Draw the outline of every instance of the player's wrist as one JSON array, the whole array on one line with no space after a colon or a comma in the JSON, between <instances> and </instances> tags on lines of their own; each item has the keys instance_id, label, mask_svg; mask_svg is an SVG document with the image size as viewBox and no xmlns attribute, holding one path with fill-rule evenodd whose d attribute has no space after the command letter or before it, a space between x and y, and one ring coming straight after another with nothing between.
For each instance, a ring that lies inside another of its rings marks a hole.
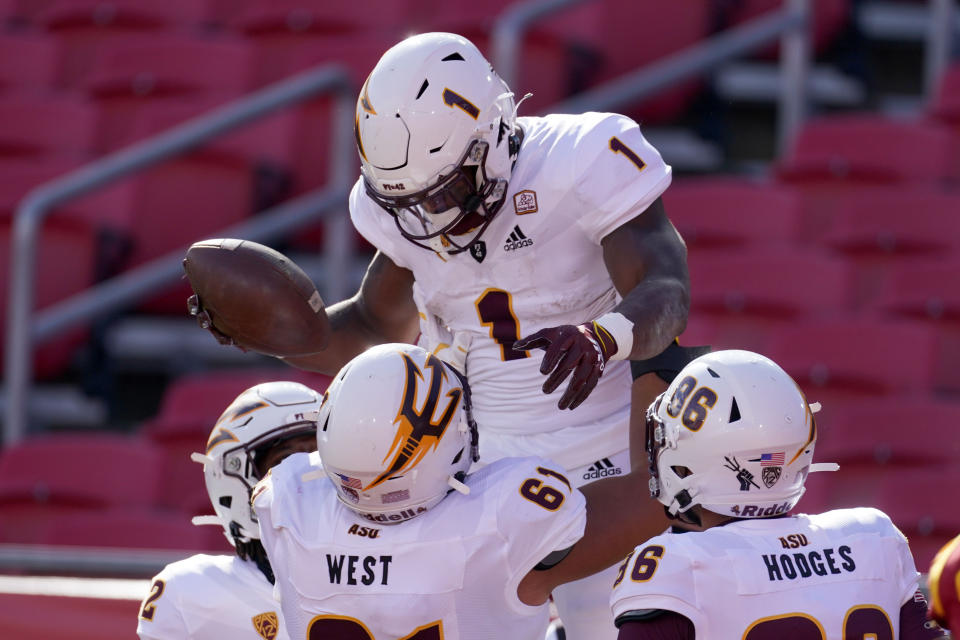
<instances>
[{"instance_id":1,"label":"player's wrist","mask_svg":"<svg viewBox=\"0 0 960 640\"><path fill-rule=\"evenodd\" d=\"M590 323L592 330L605 354L607 361L628 359L632 350L634 338L633 328L634 323L620 313L610 312L597 318Z\"/></svg>"}]
</instances>

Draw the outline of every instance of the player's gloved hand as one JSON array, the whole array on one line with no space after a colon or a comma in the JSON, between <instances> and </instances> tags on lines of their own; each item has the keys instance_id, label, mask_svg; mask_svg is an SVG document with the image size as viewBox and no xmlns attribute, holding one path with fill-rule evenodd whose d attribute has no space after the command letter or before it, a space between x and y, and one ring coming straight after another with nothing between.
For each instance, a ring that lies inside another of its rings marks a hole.
<instances>
[{"instance_id":1,"label":"player's gloved hand","mask_svg":"<svg viewBox=\"0 0 960 640\"><path fill-rule=\"evenodd\" d=\"M516 341L513 346L516 351L540 348L546 349L540 367L540 372L549 375L542 387L544 393L550 394L570 375L570 381L558 404L559 409L574 409L582 403L594 389L603 372L606 363L617 350L617 344L607 332L603 340L598 338L594 323L585 323L577 326L565 325L543 329Z\"/></svg>"},{"instance_id":2,"label":"player's gloved hand","mask_svg":"<svg viewBox=\"0 0 960 640\"><path fill-rule=\"evenodd\" d=\"M209 311L204 308L197 295L194 294L188 297L187 303L188 311L191 316L195 317L200 327L209 331L220 344L230 346L234 346L244 352L248 351L228 335L224 334L215 327Z\"/></svg>"}]
</instances>

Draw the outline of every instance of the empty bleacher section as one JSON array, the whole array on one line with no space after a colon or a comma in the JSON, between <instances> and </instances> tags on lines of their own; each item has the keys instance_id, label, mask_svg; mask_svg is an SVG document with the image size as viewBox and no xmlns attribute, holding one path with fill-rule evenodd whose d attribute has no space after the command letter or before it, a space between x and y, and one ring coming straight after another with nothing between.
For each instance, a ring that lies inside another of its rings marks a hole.
<instances>
[{"instance_id":1,"label":"empty bleacher section","mask_svg":"<svg viewBox=\"0 0 960 640\"><path fill-rule=\"evenodd\" d=\"M949 66L926 97L919 85L905 101L903 76L921 77L923 42L884 16L899 10L908 18L936 3L813 0L812 72L808 95L811 114L785 148L777 149L775 93L781 49L775 40L709 73L690 77L644 100L627 101L615 108L638 119L675 169L674 183L664 197L667 212L688 244L693 307L683 343L759 350L780 362L821 410L819 459L841 462L841 472L811 477L801 510L872 504L887 511L909 536L921 571L960 524L936 493L958 484L954 469L960 461L960 261L960 63ZM0 329L7 330L13 220L18 202L34 187L287 77L328 62L343 65L357 89L384 49L412 31L453 30L470 37L492 58L496 20L522 3L409 0L0 0ZM219 528L189 526L189 516L210 511L199 466L187 457L201 448L220 411L245 388L270 379L292 379L322 389L329 380L217 346L185 316L186 284L179 282L126 309L59 333L32 351L38 398L48 387L67 388L103 410L35 413L24 441L0 448L0 543L160 548L229 552ZM336 166L332 152L334 99L324 94L225 134L191 152L58 207L41 226L33 307L42 310L96 284L257 216L270 207L329 185L335 170L355 175L358 165ZM519 96L533 90L520 115L550 111L551 106L781 9L779 0L660 2L585 0L534 23L521 42L513 87ZM322 287L329 278L322 252L327 226L318 221L271 245L289 252ZM28 605L41 614L48 606L0 595L0 619ZM358 268L365 263L368 247L353 233ZM896 112L889 111L886 90L898 91ZM131 607L104 607L104 621ZM97 604L84 610L95 625ZM363 271L349 273L351 287Z\"/></svg>"}]
</instances>

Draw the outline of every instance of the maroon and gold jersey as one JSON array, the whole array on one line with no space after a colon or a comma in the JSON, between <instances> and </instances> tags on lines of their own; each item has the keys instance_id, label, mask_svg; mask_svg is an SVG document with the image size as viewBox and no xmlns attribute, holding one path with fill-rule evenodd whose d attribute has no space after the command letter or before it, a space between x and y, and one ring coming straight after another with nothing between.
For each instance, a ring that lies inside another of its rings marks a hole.
<instances>
[{"instance_id":1,"label":"maroon and gold jersey","mask_svg":"<svg viewBox=\"0 0 960 640\"><path fill-rule=\"evenodd\" d=\"M516 597L520 580L551 552L568 548L582 537L586 521L585 498L551 462L535 458L501 460L467 477L469 495L453 492L437 505L404 522L388 524L362 518L339 501L333 484L321 472L317 453L292 455L277 466L255 491L254 507L260 521L262 540L273 565L289 637L308 640L345 637L421 640L458 640L500 638L542 640L549 621L548 605L527 606Z\"/></svg>"},{"instance_id":2,"label":"maroon and gold jersey","mask_svg":"<svg viewBox=\"0 0 960 640\"><path fill-rule=\"evenodd\" d=\"M243 560L235 555L214 555L198 554L167 566L153 578L150 589L141 606L136 632L141 640L220 640L227 638L242 640L287 640L279 604L273 597L273 587L253 562Z\"/></svg>"},{"instance_id":3,"label":"maroon and gold jersey","mask_svg":"<svg viewBox=\"0 0 960 640\"><path fill-rule=\"evenodd\" d=\"M394 263L414 273L414 298L421 315L421 345L468 374L472 389L474 410L483 435L480 441L482 463L508 456L542 455L569 469L592 463L627 447L631 376L627 361L609 361L597 387L575 412L557 412L557 403L566 385L548 395L540 390L545 378L539 371L542 351L513 351L513 341L547 327L588 322L610 311L621 301L604 263L601 240L612 231L641 214L666 190L672 171L630 118L608 112L518 119L525 136L510 179L504 205L472 250L452 255L432 252L403 239L392 217L366 194L362 182L356 183L350 197L351 218L357 230Z\"/></svg>"},{"instance_id":4,"label":"maroon and gold jersey","mask_svg":"<svg viewBox=\"0 0 960 640\"><path fill-rule=\"evenodd\" d=\"M937 554L931 565L928 574L928 581L930 593L930 617L952 631L956 635L960 635L960 534L943 547Z\"/></svg>"},{"instance_id":5,"label":"maroon and gold jersey","mask_svg":"<svg viewBox=\"0 0 960 640\"><path fill-rule=\"evenodd\" d=\"M897 638L901 606L915 598L919 578L907 541L886 515L876 509L860 508L768 519L740 520L701 532L665 533L637 546L622 566L611 596L613 615L621 622L640 617L652 609L675 612L692 621L696 638L742 638L748 640L794 637L827 638Z\"/></svg>"}]
</instances>

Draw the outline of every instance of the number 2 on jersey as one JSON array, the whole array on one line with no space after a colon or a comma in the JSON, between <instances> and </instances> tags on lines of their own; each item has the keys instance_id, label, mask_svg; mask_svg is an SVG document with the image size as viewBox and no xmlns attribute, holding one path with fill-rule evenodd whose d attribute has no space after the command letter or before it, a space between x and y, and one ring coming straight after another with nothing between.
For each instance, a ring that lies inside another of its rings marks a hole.
<instances>
[{"instance_id":1,"label":"number 2 on jersey","mask_svg":"<svg viewBox=\"0 0 960 640\"><path fill-rule=\"evenodd\" d=\"M140 612L140 618L147 621L152 621L155 614L156 608L155 602L162 596L165 585L164 580L156 579L151 586L151 593L147 596L142 605Z\"/></svg>"},{"instance_id":2,"label":"number 2 on jersey","mask_svg":"<svg viewBox=\"0 0 960 640\"><path fill-rule=\"evenodd\" d=\"M521 359L529 357L529 353L525 351L518 351L513 349L513 343L520 338L519 327L519 322L512 308L512 298L509 292L494 288L487 288L475 302L476 309L482 325L489 326L490 335L500 345L501 359L505 361Z\"/></svg>"}]
</instances>

